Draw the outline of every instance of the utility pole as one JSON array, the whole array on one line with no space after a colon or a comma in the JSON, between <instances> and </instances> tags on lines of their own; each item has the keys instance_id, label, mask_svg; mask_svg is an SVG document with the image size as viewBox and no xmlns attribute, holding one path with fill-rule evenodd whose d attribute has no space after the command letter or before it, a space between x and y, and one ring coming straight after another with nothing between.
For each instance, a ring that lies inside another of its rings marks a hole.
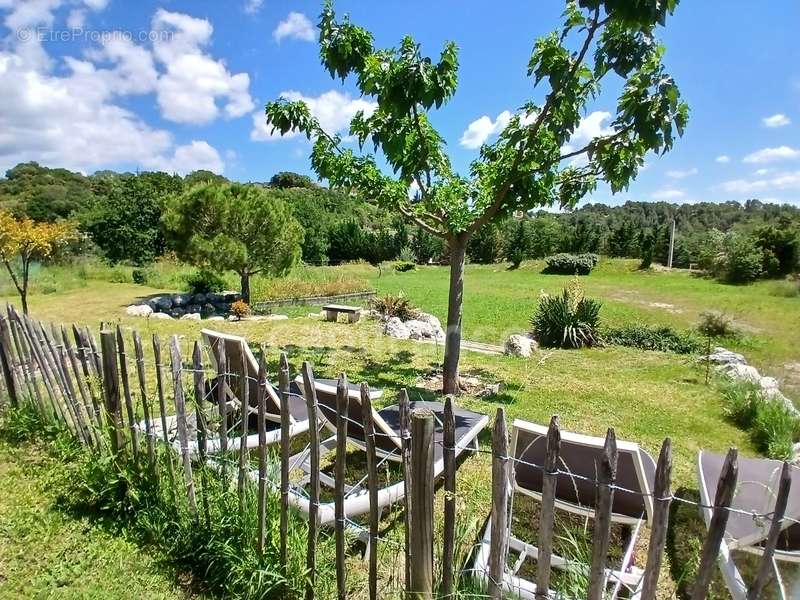
<instances>
[{"instance_id":1,"label":"utility pole","mask_svg":"<svg viewBox=\"0 0 800 600\"><path fill-rule=\"evenodd\" d=\"M673 217L671 231L669 248L668 263L667 267L670 269L672 268L673 260L674 245L676 224L676 221Z\"/></svg>"}]
</instances>

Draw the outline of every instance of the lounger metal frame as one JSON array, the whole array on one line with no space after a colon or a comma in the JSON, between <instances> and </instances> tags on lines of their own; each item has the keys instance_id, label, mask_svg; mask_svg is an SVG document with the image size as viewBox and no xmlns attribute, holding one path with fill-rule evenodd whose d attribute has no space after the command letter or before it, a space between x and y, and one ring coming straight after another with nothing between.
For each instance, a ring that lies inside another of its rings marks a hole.
<instances>
[{"instance_id":1,"label":"lounger metal frame","mask_svg":"<svg viewBox=\"0 0 800 600\"><path fill-rule=\"evenodd\" d=\"M517 492L541 502L541 494L517 485L513 469L513 461L509 461L510 466L508 475L512 485L509 511L509 549L521 554L510 572L504 572L502 588L524 599L537 600L535 583L517 575L526 559L538 560L538 547L514 536L510 530L512 520L514 496ZM653 508L652 497L648 495L644 499L647 513L640 518L633 518L627 515L612 513L611 522L632 526L632 532L619 569L605 569L606 581L615 581L610 600L616 598L623 585L628 589L633 600L640 598L644 571L636 567L624 568L631 562L642 525L651 517ZM511 452L515 458L525 453L518 451L519 432L524 431L546 438L548 427L515 418L512 427ZM486 525L481 545L475 560L474 570L484 581L488 580L489 568L488 563L491 540L491 523L489 518ZM638 444L618 439L617 449L632 455L637 478L643 491L650 492ZM561 431L561 441L602 449L605 439L571 432ZM588 518L594 518L594 509L561 500L556 496L555 507L562 510ZM589 566L570 562L554 553L551 557L551 566L555 568L588 571ZM557 594L552 589L547 592L548 597L555 599Z\"/></svg>"}]
</instances>

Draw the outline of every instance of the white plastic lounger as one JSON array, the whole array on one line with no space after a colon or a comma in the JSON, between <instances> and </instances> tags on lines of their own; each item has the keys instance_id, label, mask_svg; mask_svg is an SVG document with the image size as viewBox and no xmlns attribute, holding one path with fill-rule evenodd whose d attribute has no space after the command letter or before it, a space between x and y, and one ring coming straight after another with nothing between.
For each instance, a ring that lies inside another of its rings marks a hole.
<instances>
[{"instance_id":1,"label":"white plastic lounger","mask_svg":"<svg viewBox=\"0 0 800 600\"><path fill-rule=\"evenodd\" d=\"M644 571L633 565L634 550L640 528L652 515L652 491L656 465L653 459L635 443L617 440L618 458L616 485L623 489L616 489L613 500L611 522L631 526L632 532L619 569L606 569L607 585L613 586L608 598L614 599L622 587L626 587L630 598L639 598ZM555 501L555 508L593 519L595 507L597 468L603 452L604 438L590 436L562 431ZM513 522L513 499L516 492L541 501L543 472L541 467L545 464L548 427L516 419L512 428L513 482L509 523ZM511 569L504 572L503 589L525 599L536 599L536 585L518 574L526 559L537 560L538 548L509 533L509 549L519 554L519 558ZM488 581L491 535L491 523L488 519L481 545L475 560L474 570L479 577ZM569 563L562 557L553 553L550 566L561 569L588 569L588 565ZM557 598L554 590L547 590L548 597Z\"/></svg>"},{"instance_id":2,"label":"white plastic lounger","mask_svg":"<svg viewBox=\"0 0 800 600\"><path fill-rule=\"evenodd\" d=\"M738 550L758 555L763 554L763 546L768 536L772 521L769 515L773 511L783 464L777 460L739 457L738 462L738 479L731 508L767 516L757 519L749 515L738 512L730 512L718 560L722 576L734 600L747 600L748 588L732 557L732 550ZM791 486L782 529L774 555L773 570L775 577L777 597L784 599L795 598L800 590L786 590L781 576L778 562L800 563L800 525L795 521L800 519L800 470L793 466L790 470L791 476ZM723 455L701 451L698 456L698 475L703 518L708 526L712 517L714 498L725 459Z\"/></svg>"},{"instance_id":3,"label":"white plastic lounger","mask_svg":"<svg viewBox=\"0 0 800 600\"><path fill-rule=\"evenodd\" d=\"M244 381L248 386L248 407L246 413L249 422L247 429L254 432L245 438L246 448L258 448L259 441L257 429L258 363L245 339L239 336L203 329L201 333L217 375L210 392L209 401L216 404L216 387L222 380L220 376L229 369L227 396L228 400L229 414L239 414L238 422L229 427L228 448L236 451L240 445L241 418L244 413L241 408ZM272 383L266 386L266 419L267 427L266 444L271 445L281 442L280 423L281 419L280 410L281 403L279 390ZM290 422L290 437L306 432L309 425L306 403L301 391L296 385L292 383L288 402ZM220 441L218 437L210 437L207 441L207 453L212 454L220 450ZM216 348L220 344L224 344L227 366L223 367L217 364ZM190 442L190 451L194 452L198 449L196 442Z\"/></svg>"},{"instance_id":4,"label":"white plastic lounger","mask_svg":"<svg viewBox=\"0 0 800 600\"><path fill-rule=\"evenodd\" d=\"M372 409L372 413L376 434L376 453L381 460L402 461L401 425L399 415L399 405L393 405L379 410ZM457 457L467 448L477 448L477 436L488 424L489 416L457 408L453 410L456 423L455 444ZM336 428L336 382L332 380L316 380L318 412L321 425L334 432ZM434 479L441 475L444 469L443 450L443 430L441 423L444 416L444 404L433 402L418 401L409 403L409 410L428 409L433 412L437 423L434 434ZM350 391L348 407L348 441L363 450L365 446L365 433L363 427L363 406L359 395L355 395ZM345 487L346 498L344 505L345 518L352 518L369 512L369 497L365 485L366 477L354 485ZM384 508L403 498L405 490L404 480L378 490L378 507ZM292 489L289 495L290 502L305 514L309 512L309 500L299 489ZM332 524L335 517L334 502L319 504L318 516L321 524ZM301 468L307 475L303 482L307 481L310 468L307 450L290 458L291 468ZM321 456L336 449L336 433L321 443ZM333 488L335 484L334 478L321 473L320 482L327 487Z\"/></svg>"}]
</instances>

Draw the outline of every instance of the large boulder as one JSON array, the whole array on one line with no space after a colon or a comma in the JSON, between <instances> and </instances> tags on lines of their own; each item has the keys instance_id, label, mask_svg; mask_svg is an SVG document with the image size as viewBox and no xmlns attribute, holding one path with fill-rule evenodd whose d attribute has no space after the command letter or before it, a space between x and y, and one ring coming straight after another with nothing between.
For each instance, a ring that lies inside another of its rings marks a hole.
<instances>
[{"instance_id":1,"label":"large boulder","mask_svg":"<svg viewBox=\"0 0 800 600\"><path fill-rule=\"evenodd\" d=\"M444 340L445 336L445 332L442 328L440 321L437 317L431 314L420 312L415 320L426 324L430 326L430 333L427 339ZM408 325L410 321L405 324Z\"/></svg>"},{"instance_id":2,"label":"large boulder","mask_svg":"<svg viewBox=\"0 0 800 600\"><path fill-rule=\"evenodd\" d=\"M153 308L154 312L168 312L173 307L172 298L169 296L160 296L150 300L149 304Z\"/></svg>"},{"instance_id":3,"label":"large boulder","mask_svg":"<svg viewBox=\"0 0 800 600\"><path fill-rule=\"evenodd\" d=\"M219 315L216 315L208 317L207 321L212 322L225 321L225 317Z\"/></svg>"},{"instance_id":4,"label":"large boulder","mask_svg":"<svg viewBox=\"0 0 800 600\"><path fill-rule=\"evenodd\" d=\"M731 380L739 382L748 382L756 384L760 384L761 379L761 375L755 367L744 364L736 363L728 363L730 364L721 365L717 367L718 370Z\"/></svg>"},{"instance_id":5,"label":"large boulder","mask_svg":"<svg viewBox=\"0 0 800 600\"><path fill-rule=\"evenodd\" d=\"M229 304L237 301L241 299L241 294L237 292L233 291L224 291L220 294L222 294L224 302Z\"/></svg>"},{"instance_id":6,"label":"large boulder","mask_svg":"<svg viewBox=\"0 0 800 600\"><path fill-rule=\"evenodd\" d=\"M173 318L168 313L162 312L154 312L151 316L150 318L155 319L172 320Z\"/></svg>"},{"instance_id":7,"label":"large boulder","mask_svg":"<svg viewBox=\"0 0 800 600\"><path fill-rule=\"evenodd\" d=\"M181 320L194 321L200 321L201 317L200 313L196 312L191 312L193 313L187 313L180 317Z\"/></svg>"},{"instance_id":8,"label":"large boulder","mask_svg":"<svg viewBox=\"0 0 800 600\"><path fill-rule=\"evenodd\" d=\"M384 328L385 333L391 337L398 339L409 339L411 334L409 328L397 317L392 317L386 321Z\"/></svg>"},{"instance_id":9,"label":"large boulder","mask_svg":"<svg viewBox=\"0 0 800 600\"><path fill-rule=\"evenodd\" d=\"M207 303L202 306L201 311L200 311L202 315L208 316L212 315L217 311L215 306L211 303Z\"/></svg>"},{"instance_id":10,"label":"large boulder","mask_svg":"<svg viewBox=\"0 0 800 600\"><path fill-rule=\"evenodd\" d=\"M141 317L146 317L150 316L154 312L151 306L147 304L139 304L137 305L131 305L126 308L126 314L130 316Z\"/></svg>"},{"instance_id":11,"label":"large boulder","mask_svg":"<svg viewBox=\"0 0 800 600\"><path fill-rule=\"evenodd\" d=\"M190 304L185 307L185 309L187 314L196 313L201 313L202 311L202 306L198 304Z\"/></svg>"},{"instance_id":12,"label":"large boulder","mask_svg":"<svg viewBox=\"0 0 800 600\"><path fill-rule=\"evenodd\" d=\"M741 354L730 351L722 347L716 347L712 353L708 356L708 360L713 363L720 365L737 364L746 365L747 363L745 357Z\"/></svg>"},{"instance_id":13,"label":"large boulder","mask_svg":"<svg viewBox=\"0 0 800 600\"><path fill-rule=\"evenodd\" d=\"M403 323L409 332L409 338L417 340L422 340L435 339L435 334L436 332L434 328L430 323L416 319L412 319Z\"/></svg>"},{"instance_id":14,"label":"large boulder","mask_svg":"<svg viewBox=\"0 0 800 600\"><path fill-rule=\"evenodd\" d=\"M190 294L175 294L172 298L172 304L174 308L180 308L185 309L188 305L192 303L194 297Z\"/></svg>"},{"instance_id":15,"label":"large boulder","mask_svg":"<svg viewBox=\"0 0 800 600\"><path fill-rule=\"evenodd\" d=\"M531 338L526 335L512 334L505 342L504 347L504 351L506 355L526 358L530 357L539 345Z\"/></svg>"},{"instance_id":16,"label":"large boulder","mask_svg":"<svg viewBox=\"0 0 800 600\"><path fill-rule=\"evenodd\" d=\"M197 305L202 305L209 301L208 294L198 293L193 296L191 303Z\"/></svg>"},{"instance_id":17,"label":"large boulder","mask_svg":"<svg viewBox=\"0 0 800 600\"><path fill-rule=\"evenodd\" d=\"M186 311L182 308L176 307L169 311L170 316L174 318L178 319L185 315Z\"/></svg>"}]
</instances>

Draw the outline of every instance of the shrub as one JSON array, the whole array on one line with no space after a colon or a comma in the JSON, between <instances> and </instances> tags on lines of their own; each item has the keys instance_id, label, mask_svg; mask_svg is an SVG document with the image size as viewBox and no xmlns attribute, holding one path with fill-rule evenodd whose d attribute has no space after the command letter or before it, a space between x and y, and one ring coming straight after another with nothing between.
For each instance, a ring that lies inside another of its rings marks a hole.
<instances>
[{"instance_id":1,"label":"shrub","mask_svg":"<svg viewBox=\"0 0 800 600\"><path fill-rule=\"evenodd\" d=\"M131 276L134 283L141 285L146 285L149 281L152 276L152 269L148 268L136 268L132 270Z\"/></svg>"},{"instance_id":2,"label":"shrub","mask_svg":"<svg viewBox=\"0 0 800 600\"><path fill-rule=\"evenodd\" d=\"M679 332L668 326L651 326L634 324L615 328L606 328L602 334L602 339L605 343L648 350L684 354L699 353L703 347L701 340L689 332Z\"/></svg>"},{"instance_id":3,"label":"shrub","mask_svg":"<svg viewBox=\"0 0 800 600\"><path fill-rule=\"evenodd\" d=\"M405 297L401 295L395 296L388 294L387 295L370 299L370 307L379 312L383 318L398 317L401 321L405 321L416 318L419 314L419 310Z\"/></svg>"},{"instance_id":4,"label":"shrub","mask_svg":"<svg viewBox=\"0 0 800 600\"><path fill-rule=\"evenodd\" d=\"M728 419L742 429L749 429L754 421L760 405L764 400L759 384L754 383L746 382L727 382L722 385L722 393L724 400L724 406L723 411Z\"/></svg>"},{"instance_id":5,"label":"shrub","mask_svg":"<svg viewBox=\"0 0 800 600\"><path fill-rule=\"evenodd\" d=\"M545 294L541 296L536 311L531 320L532 327L537 340L542 346L549 347L576 348L595 345L598 341L597 330L601 305L598 301L584 297L583 291L577 281L564 289L560 295L552 296Z\"/></svg>"},{"instance_id":6,"label":"shrub","mask_svg":"<svg viewBox=\"0 0 800 600\"><path fill-rule=\"evenodd\" d=\"M732 318L724 312L716 311L703 311L700 316L700 320L697 326L697 330L703 335L709 337L736 337L739 333L738 329L734 326Z\"/></svg>"},{"instance_id":7,"label":"shrub","mask_svg":"<svg viewBox=\"0 0 800 600\"><path fill-rule=\"evenodd\" d=\"M547 274L588 275L598 263L598 255L590 253L576 255L561 253L545 259L546 263L546 267L543 272Z\"/></svg>"},{"instance_id":8,"label":"shrub","mask_svg":"<svg viewBox=\"0 0 800 600\"><path fill-rule=\"evenodd\" d=\"M400 262L395 265L395 270L398 272L405 272L412 271L416 270L416 265L412 262Z\"/></svg>"},{"instance_id":9,"label":"shrub","mask_svg":"<svg viewBox=\"0 0 800 600\"><path fill-rule=\"evenodd\" d=\"M792 278L774 283L770 290L770 295L781 297L792 298L800 296L800 279Z\"/></svg>"},{"instance_id":10,"label":"shrub","mask_svg":"<svg viewBox=\"0 0 800 600\"><path fill-rule=\"evenodd\" d=\"M245 318L251 314L251 309L249 305L243 300L237 300L231 304L230 311L232 315L239 319Z\"/></svg>"},{"instance_id":11,"label":"shrub","mask_svg":"<svg viewBox=\"0 0 800 600\"><path fill-rule=\"evenodd\" d=\"M194 294L207 294L211 292L219 292L223 290L226 284L224 278L219 274L210 270L204 269L200 269L187 277L186 282L187 292Z\"/></svg>"}]
</instances>

